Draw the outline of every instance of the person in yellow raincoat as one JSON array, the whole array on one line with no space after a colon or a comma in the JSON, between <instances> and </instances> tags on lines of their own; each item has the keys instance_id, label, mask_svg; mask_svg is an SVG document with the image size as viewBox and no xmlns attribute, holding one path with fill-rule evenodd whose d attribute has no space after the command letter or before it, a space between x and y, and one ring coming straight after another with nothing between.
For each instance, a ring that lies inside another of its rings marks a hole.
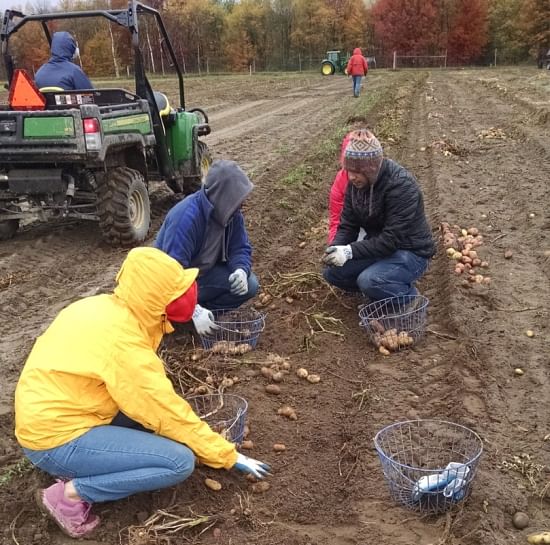
<instances>
[{"instance_id":1,"label":"person in yellow raincoat","mask_svg":"<svg viewBox=\"0 0 550 545\"><path fill-rule=\"evenodd\" d=\"M237 452L235 446L216 433L194 413L189 404L175 392L165 373L163 363L156 353L163 335L174 331L171 322L185 322L191 319L197 300L196 269L185 269L174 259L156 248L137 248L130 251L117 276L117 285L113 293L84 298L62 310L45 332L37 340L24 366L15 394L16 436L26 455L35 466L61 479L49 488L37 490L36 497L39 507L54 520L63 531L72 537L85 537L97 527L100 518L90 513L92 503L121 499L135 493L172 486L186 479L194 471L195 456L204 464L214 468L235 468L260 478L268 474L269 466Z\"/></svg>"}]
</instances>

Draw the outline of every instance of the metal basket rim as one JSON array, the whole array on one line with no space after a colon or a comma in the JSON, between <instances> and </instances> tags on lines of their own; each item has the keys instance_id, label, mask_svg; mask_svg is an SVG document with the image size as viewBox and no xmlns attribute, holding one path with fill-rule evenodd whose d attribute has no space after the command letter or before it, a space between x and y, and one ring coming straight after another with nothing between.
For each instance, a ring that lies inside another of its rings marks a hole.
<instances>
[{"instance_id":1,"label":"metal basket rim","mask_svg":"<svg viewBox=\"0 0 550 545\"><path fill-rule=\"evenodd\" d=\"M402 317L406 316L426 310L429 305L429 298L421 294L417 295L406 295L391 297L379 300L366 304L359 309L359 316L362 322L368 319L373 312L389 302L397 299L410 298L418 298L422 300L421 305L409 311L405 311L402 313L392 314L391 316L379 317L372 318L376 319ZM367 324L360 324L362 325L367 326Z\"/></svg>"},{"instance_id":2,"label":"metal basket rim","mask_svg":"<svg viewBox=\"0 0 550 545\"><path fill-rule=\"evenodd\" d=\"M266 316L266 312L262 312L250 307L244 309L240 308L234 309L215 309L211 311L213 313L216 323L232 323L236 322L245 323L255 322L260 320L265 321ZM250 312L256 315L254 318L246 320L238 320L234 319L225 321L217 319L222 315L228 312L238 313L241 312Z\"/></svg>"},{"instance_id":3,"label":"metal basket rim","mask_svg":"<svg viewBox=\"0 0 550 545\"><path fill-rule=\"evenodd\" d=\"M429 469L420 468L402 463L396 461L382 449L379 440L379 436L386 431L406 424L423 423L428 423L447 424L453 427L468 431L470 433L479 441L479 451L472 459L461 465L472 465L477 462L483 453L483 441L478 433L463 425L445 420L437 419L417 419L415 420L407 420L394 423L387 426L378 431L374 438L375 447L379 455L389 460L391 464L400 468L417 471L426 472L440 472L445 471L445 467Z\"/></svg>"},{"instance_id":4,"label":"metal basket rim","mask_svg":"<svg viewBox=\"0 0 550 545\"><path fill-rule=\"evenodd\" d=\"M245 409L249 408L248 407L248 401L243 397L236 394L228 393L212 393L208 394L203 394L195 395L188 397L183 398L189 402L190 400L211 398L218 397L232 398L237 399L245 403Z\"/></svg>"}]
</instances>

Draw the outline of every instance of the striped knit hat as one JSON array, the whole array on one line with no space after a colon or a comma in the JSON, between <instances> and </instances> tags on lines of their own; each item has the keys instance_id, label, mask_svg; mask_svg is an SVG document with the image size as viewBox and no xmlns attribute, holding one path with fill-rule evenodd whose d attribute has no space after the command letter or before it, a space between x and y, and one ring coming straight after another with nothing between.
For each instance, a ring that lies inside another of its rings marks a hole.
<instances>
[{"instance_id":1,"label":"striped knit hat","mask_svg":"<svg viewBox=\"0 0 550 545\"><path fill-rule=\"evenodd\" d=\"M360 129L350 133L350 140L345 150L344 161L344 169L356 172L362 172L366 163L373 160L379 160L383 155L383 150L379 141L370 130L364 129Z\"/></svg>"}]
</instances>

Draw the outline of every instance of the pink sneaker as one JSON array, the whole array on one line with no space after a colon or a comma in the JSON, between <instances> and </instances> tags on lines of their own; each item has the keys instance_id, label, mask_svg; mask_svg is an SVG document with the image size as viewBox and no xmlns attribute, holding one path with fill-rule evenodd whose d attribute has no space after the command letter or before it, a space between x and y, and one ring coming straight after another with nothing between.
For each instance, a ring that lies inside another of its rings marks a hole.
<instances>
[{"instance_id":1,"label":"pink sneaker","mask_svg":"<svg viewBox=\"0 0 550 545\"><path fill-rule=\"evenodd\" d=\"M69 536L75 538L81 538L91 533L99 524L100 520L98 516L90 514L91 504L83 501L73 501L67 500L64 496L64 492L65 482L59 481L53 485L46 489L38 489L35 494L36 501L41 510L52 518L63 532Z\"/></svg>"}]
</instances>

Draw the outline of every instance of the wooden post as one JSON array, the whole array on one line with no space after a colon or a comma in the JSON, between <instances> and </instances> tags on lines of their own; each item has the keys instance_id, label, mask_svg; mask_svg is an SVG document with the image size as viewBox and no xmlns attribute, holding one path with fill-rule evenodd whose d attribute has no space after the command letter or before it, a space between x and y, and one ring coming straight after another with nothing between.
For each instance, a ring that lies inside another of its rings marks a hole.
<instances>
[{"instance_id":1,"label":"wooden post","mask_svg":"<svg viewBox=\"0 0 550 545\"><path fill-rule=\"evenodd\" d=\"M494 67L498 66L497 65L497 48L495 48L494 53Z\"/></svg>"},{"instance_id":2,"label":"wooden post","mask_svg":"<svg viewBox=\"0 0 550 545\"><path fill-rule=\"evenodd\" d=\"M397 51L394 50L393 55L393 70L396 70L396 63L397 55Z\"/></svg>"}]
</instances>

